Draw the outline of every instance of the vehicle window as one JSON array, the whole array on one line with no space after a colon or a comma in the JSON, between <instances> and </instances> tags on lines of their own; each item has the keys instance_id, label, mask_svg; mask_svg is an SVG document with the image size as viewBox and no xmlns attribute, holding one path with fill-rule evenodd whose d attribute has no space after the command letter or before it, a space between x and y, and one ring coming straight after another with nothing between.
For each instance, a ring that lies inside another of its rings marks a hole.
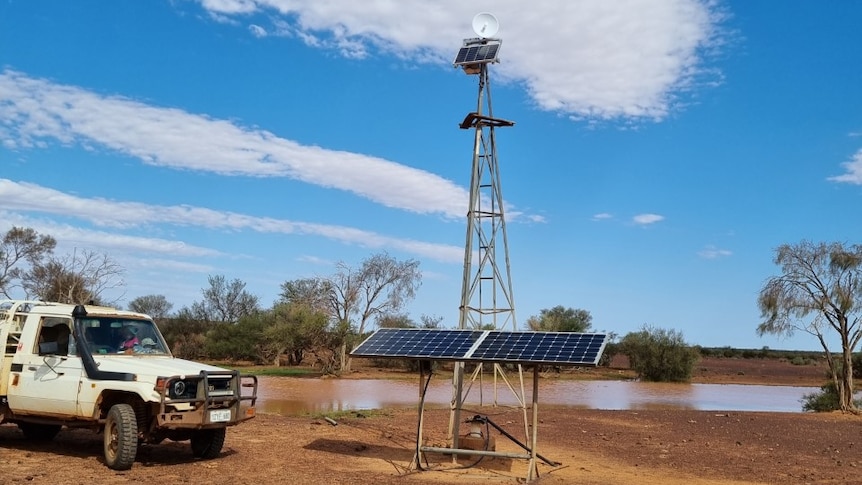
<instances>
[{"instance_id":1,"label":"vehicle window","mask_svg":"<svg viewBox=\"0 0 862 485\"><path fill-rule=\"evenodd\" d=\"M40 323L40 328L37 340L38 354L68 355L73 348L71 344L72 340L71 335L71 320L59 317L43 317Z\"/></svg>"},{"instance_id":2,"label":"vehicle window","mask_svg":"<svg viewBox=\"0 0 862 485\"><path fill-rule=\"evenodd\" d=\"M167 348L161 336L153 322L145 320L122 319L112 318L99 318L95 319L86 319L82 321L84 340L93 355L122 354L168 354Z\"/></svg>"}]
</instances>

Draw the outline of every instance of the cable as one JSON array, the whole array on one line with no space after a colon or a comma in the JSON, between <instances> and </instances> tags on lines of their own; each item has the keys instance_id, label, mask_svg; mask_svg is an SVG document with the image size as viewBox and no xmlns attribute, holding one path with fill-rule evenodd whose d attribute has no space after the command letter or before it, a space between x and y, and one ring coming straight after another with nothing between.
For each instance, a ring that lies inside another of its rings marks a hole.
<instances>
[{"instance_id":1,"label":"cable","mask_svg":"<svg viewBox=\"0 0 862 485\"><path fill-rule=\"evenodd\" d=\"M433 375L433 368L430 364L430 361L419 361L420 375L424 375L424 372L426 365L429 371L428 377L425 383L421 394L419 406L419 418L417 421L416 437L417 436L415 452L416 454L416 459L417 469L421 471L426 469L422 467L421 458L419 457L423 456L420 452L421 445L420 440L421 426L424 413L424 404L428 386ZM426 459L426 466L428 465L427 458Z\"/></svg>"}]
</instances>

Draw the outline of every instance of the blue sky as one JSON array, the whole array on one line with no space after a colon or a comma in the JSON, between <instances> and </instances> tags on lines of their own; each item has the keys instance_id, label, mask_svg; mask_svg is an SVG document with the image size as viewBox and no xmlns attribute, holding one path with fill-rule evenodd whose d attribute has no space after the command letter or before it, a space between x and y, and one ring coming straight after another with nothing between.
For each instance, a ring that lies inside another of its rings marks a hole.
<instances>
[{"instance_id":1,"label":"blue sky","mask_svg":"<svg viewBox=\"0 0 862 485\"><path fill-rule=\"evenodd\" d=\"M457 325L473 135L457 125L476 106L477 80L450 65L477 12L492 11L500 20L501 62L491 67L494 114L517 123L496 133L518 322L556 305L590 310L595 328L625 334L647 324L681 330L689 343L712 346L818 349L812 337L758 338L756 297L764 281L778 271L772 262L774 247L803 240L859 242L862 231L854 216L862 194L862 6L859 2L585 1L514 1L180 0L142 2L0 0L0 231L23 225L58 238L60 255L80 248L106 253L127 269L120 305L142 294L165 294L176 310L198 299L209 274L240 279L269 306L285 280L332 274L338 261L353 265L378 252L420 260L424 283L407 311L417 320L421 314L442 316L446 325Z\"/></svg>"}]
</instances>

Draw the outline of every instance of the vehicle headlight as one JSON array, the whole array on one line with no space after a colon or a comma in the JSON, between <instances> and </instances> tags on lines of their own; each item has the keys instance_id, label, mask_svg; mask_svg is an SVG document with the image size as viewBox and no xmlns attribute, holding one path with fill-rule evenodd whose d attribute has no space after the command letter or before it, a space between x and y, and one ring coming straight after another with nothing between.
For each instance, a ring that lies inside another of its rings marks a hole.
<instances>
[{"instance_id":1,"label":"vehicle headlight","mask_svg":"<svg viewBox=\"0 0 862 485\"><path fill-rule=\"evenodd\" d=\"M187 380L179 379L171 382L168 388L168 394L171 399L186 399L195 398L197 394L197 382L193 380Z\"/></svg>"}]
</instances>

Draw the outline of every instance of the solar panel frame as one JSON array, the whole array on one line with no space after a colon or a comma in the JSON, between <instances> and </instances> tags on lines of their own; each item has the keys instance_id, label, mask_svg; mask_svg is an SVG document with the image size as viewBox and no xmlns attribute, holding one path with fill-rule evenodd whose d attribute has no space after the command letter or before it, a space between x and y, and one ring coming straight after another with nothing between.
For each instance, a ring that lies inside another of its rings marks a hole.
<instances>
[{"instance_id":1,"label":"solar panel frame","mask_svg":"<svg viewBox=\"0 0 862 485\"><path fill-rule=\"evenodd\" d=\"M581 366L596 366L607 344L607 334L598 333L548 332L452 329L402 329L384 328L377 331L355 348L351 355L357 357L509 363Z\"/></svg>"}]
</instances>

